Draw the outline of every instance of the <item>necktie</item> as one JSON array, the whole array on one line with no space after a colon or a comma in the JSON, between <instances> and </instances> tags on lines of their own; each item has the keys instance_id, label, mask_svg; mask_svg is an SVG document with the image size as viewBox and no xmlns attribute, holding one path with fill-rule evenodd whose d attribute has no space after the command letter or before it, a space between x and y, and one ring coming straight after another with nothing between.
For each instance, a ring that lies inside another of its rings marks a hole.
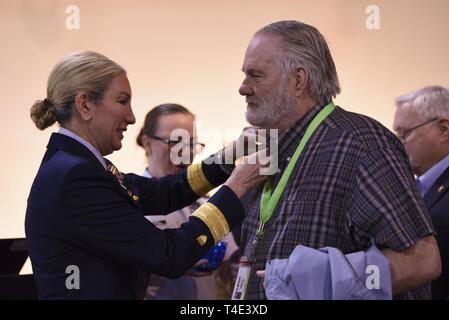
<instances>
[{"instance_id":1,"label":"necktie","mask_svg":"<svg viewBox=\"0 0 449 320\"><path fill-rule=\"evenodd\" d=\"M124 175L111 163L110 162L107 166L107 170L112 174L113 174L118 181L122 187L126 189L127 188L123 185Z\"/></svg>"}]
</instances>

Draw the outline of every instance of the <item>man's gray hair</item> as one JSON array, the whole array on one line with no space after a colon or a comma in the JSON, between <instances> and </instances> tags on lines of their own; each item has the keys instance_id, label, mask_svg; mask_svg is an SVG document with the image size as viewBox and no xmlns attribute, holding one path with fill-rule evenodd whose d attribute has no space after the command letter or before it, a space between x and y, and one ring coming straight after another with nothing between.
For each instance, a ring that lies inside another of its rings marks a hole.
<instances>
[{"instance_id":1,"label":"man's gray hair","mask_svg":"<svg viewBox=\"0 0 449 320\"><path fill-rule=\"evenodd\" d=\"M415 112L422 120L430 119L438 117L449 117L449 89L441 86L428 86L418 90L401 96L395 99L396 105L398 107L402 107L409 108Z\"/></svg>"},{"instance_id":2,"label":"man's gray hair","mask_svg":"<svg viewBox=\"0 0 449 320\"><path fill-rule=\"evenodd\" d=\"M331 101L340 91L340 87L335 65L328 46L322 34L316 28L298 21L280 21L268 25L257 31L255 35L264 34L271 34L280 38L281 44L279 62L284 73L292 72L301 66L309 72L309 78L308 89L311 96L315 99L317 103L323 104Z\"/></svg>"}]
</instances>

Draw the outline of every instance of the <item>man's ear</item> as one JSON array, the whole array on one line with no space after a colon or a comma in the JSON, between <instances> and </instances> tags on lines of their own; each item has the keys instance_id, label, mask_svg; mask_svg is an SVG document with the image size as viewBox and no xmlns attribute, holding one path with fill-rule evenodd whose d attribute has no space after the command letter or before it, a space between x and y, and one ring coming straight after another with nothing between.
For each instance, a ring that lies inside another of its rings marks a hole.
<instances>
[{"instance_id":1,"label":"man's ear","mask_svg":"<svg viewBox=\"0 0 449 320\"><path fill-rule=\"evenodd\" d=\"M298 67L295 71L295 96L298 97L302 96L306 89L308 85L309 79L309 73L306 69L302 67Z\"/></svg>"},{"instance_id":2,"label":"man's ear","mask_svg":"<svg viewBox=\"0 0 449 320\"><path fill-rule=\"evenodd\" d=\"M440 138L442 142L449 142L449 119L444 118L440 118L437 123L439 132L440 134Z\"/></svg>"},{"instance_id":3,"label":"man's ear","mask_svg":"<svg viewBox=\"0 0 449 320\"><path fill-rule=\"evenodd\" d=\"M75 107L76 111L84 121L88 121L92 118L93 110L94 112L93 107L94 107L93 103L88 101L88 97L86 92L81 92L75 95Z\"/></svg>"}]
</instances>

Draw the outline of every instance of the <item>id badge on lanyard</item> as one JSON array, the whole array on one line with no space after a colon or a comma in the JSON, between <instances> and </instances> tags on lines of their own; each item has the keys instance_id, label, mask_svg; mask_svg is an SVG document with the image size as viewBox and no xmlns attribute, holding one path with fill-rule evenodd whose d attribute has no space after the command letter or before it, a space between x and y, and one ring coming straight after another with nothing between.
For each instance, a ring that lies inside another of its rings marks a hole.
<instances>
[{"instance_id":1,"label":"id badge on lanyard","mask_svg":"<svg viewBox=\"0 0 449 320\"><path fill-rule=\"evenodd\" d=\"M238 273L231 298L233 300L244 300L245 298L246 293L248 285L250 275L253 264L253 261L244 256L241 257Z\"/></svg>"},{"instance_id":2,"label":"id badge on lanyard","mask_svg":"<svg viewBox=\"0 0 449 320\"><path fill-rule=\"evenodd\" d=\"M254 253L258 242L263 234L264 224L260 223L259 227L255 237L245 255L241 257L240 262L239 268L233 292L231 298L233 300L244 300L248 286L249 280L251 273L252 268L254 264Z\"/></svg>"}]
</instances>

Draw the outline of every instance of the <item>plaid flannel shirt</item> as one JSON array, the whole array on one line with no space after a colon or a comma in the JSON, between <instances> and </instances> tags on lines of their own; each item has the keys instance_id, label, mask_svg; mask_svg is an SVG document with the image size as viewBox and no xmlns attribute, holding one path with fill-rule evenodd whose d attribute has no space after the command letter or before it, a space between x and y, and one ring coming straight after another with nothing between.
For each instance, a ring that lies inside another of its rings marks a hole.
<instances>
[{"instance_id":1,"label":"plaid flannel shirt","mask_svg":"<svg viewBox=\"0 0 449 320\"><path fill-rule=\"evenodd\" d=\"M246 299L265 299L263 281L255 275L255 271L264 269L268 259L287 258L298 244L318 248L329 246L340 249L345 254L356 251L366 250L374 243L379 249L388 248L401 251L414 244L420 239L434 232L430 217L419 194L404 148L398 139L388 130L378 122L365 116L349 112L337 107L333 113L319 126L305 147L291 175L288 183L270 220L266 223L264 235L256 247L254 255L255 263L250 276ZM316 116L323 106L317 106L279 137L279 166L280 172L273 177L273 191L312 119ZM249 195L249 205L242 229L241 242L243 254L252 241L259 223L259 206L263 185ZM430 298L430 284L394 298L405 299L423 299Z\"/></svg>"}]
</instances>

